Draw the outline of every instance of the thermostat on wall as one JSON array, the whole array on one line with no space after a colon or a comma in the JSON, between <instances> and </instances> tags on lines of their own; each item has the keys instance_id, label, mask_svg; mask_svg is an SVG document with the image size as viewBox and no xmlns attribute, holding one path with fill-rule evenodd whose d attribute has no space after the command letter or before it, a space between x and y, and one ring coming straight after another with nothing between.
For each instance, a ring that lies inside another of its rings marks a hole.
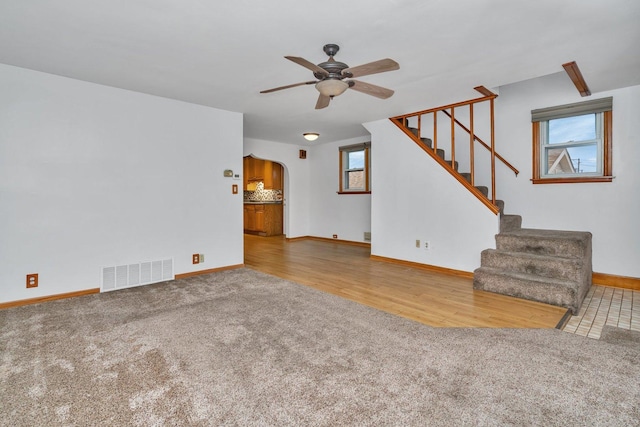
<instances>
[{"instance_id":1,"label":"thermostat on wall","mask_svg":"<svg viewBox=\"0 0 640 427\"><path fill-rule=\"evenodd\" d=\"M233 171L231 170L224 170L224 177L233 177Z\"/></svg>"}]
</instances>

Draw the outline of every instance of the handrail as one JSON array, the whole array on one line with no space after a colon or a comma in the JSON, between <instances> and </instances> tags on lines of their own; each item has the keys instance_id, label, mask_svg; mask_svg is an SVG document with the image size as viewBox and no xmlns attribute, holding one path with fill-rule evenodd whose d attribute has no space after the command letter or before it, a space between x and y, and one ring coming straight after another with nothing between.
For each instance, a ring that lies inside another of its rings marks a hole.
<instances>
[{"instance_id":1,"label":"handrail","mask_svg":"<svg viewBox=\"0 0 640 427\"><path fill-rule=\"evenodd\" d=\"M514 172L516 176L519 174L519 170L512 165L498 153L495 153L496 158L498 159L506 166ZM492 148L476 135L473 134L473 138L478 142L485 148L490 151ZM455 120L456 124L457 124L465 131L471 135L472 133L467 127L456 119ZM450 117L447 111L443 111L446 115Z\"/></svg>"},{"instance_id":2,"label":"handrail","mask_svg":"<svg viewBox=\"0 0 640 427\"><path fill-rule=\"evenodd\" d=\"M483 97L468 100L390 118L400 129L417 143L433 158L444 167L462 184L495 213L499 212L496 202L495 163L496 158L518 175L519 171L505 159L495 151L494 101L498 95L482 87L474 88L482 93ZM478 142L486 149L490 151L491 168L491 199L485 197L475 185L474 148L474 141ZM470 166L470 181L465 180L455 167L455 149L456 145L455 136L455 125L459 126L469 134ZM490 146L474 134L474 104L489 101L490 105L490 121L491 141ZM438 112L443 112L449 117L451 122L450 161L446 161L438 156L438 130L437 118ZM422 115L433 114L433 142L428 146L421 141L422 121ZM455 108L468 105L471 123L471 129L468 128L455 117ZM417 117L417 129L410 130L408 118Z\"/></svg>"}]
</instances>

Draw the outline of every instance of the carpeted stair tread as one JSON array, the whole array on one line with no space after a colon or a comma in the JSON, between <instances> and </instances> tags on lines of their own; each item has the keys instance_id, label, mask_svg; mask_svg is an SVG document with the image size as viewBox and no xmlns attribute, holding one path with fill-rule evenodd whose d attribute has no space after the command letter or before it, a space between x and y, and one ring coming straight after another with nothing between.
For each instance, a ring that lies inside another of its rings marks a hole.
<instances>
[{"instance_id":1,"label":"carpeted stair tread","mask_svg":"<svg viewBox=\"0 0 640 427\"><path fill-rule=\"evenodd\" d=\"M481 270L486 273L507 277L512 277L533 282L550 285L553 285L564 288L569 288L573 289L576 285L574 281L563 279L544 277L534 274L510 271L506 271L500 268L486 267L481 267L475 271Z\"/></svg>"},{"instance_id":2,"label":"carpeted stair tread","mask_svg":"<svg viewBox=\"0 0 640 427\"><path fill-rule=\"evenodd\" d=\"M515 252L526 252L544 255L572 255L578 257L583 257L589 253L589 260L591 256L591 233L587 232L535 229L524 229L520 229L502 232L496 236L496 247L500 250Z\"/></svg>"},{"instance_id":3,"label":"carpeted stair tread","mask_svg":"<svg viewBox=\"0 0 640 427\"><path fill-rule=\"evenodd\" d=\"M565 260L569 262L579 264L581 259L572 255L565 254L563 255L547 255L537 254L525 252L509 251L505 251L493 249L487 249L482 253L487 252L493 252L500 253L512 256L517 256L534 260L541 260L549 261L555 259Z\"/></svg>"},{"instance_id":4,"label":"carpeted stair tread","mask_svg":"<svg viewBox=\"0 0 640 427\"><path fill-rule=\"evenodd\" d=\"M526 237L533 237L557 239L564 239L580 241L584 241L587 235L590 237L591 236L591 232L577 231L555 230L542 229L538 229L522 228L522 229L515 231L510 232L505 234L516 235Z\"/></svg>"},{"instance_id":5,"label":"carpeted stair tread","mask_svg":"<svg viewBox=\"0 0 640 427\"><path fill-rule=\"evenodd\" d=\"M479 190L485 197L488 197L489 191L488 187L486 186L475 186L475 188Z\"/></svg>"},{"instance_id":6,"label":"carpeted stair tread","mask_svg":"<svg viewBox=\"0 0 640 427\"><path fill-rule=\"evenodd\" d=\"M499 204L500 200L496 200L496 204L499 208L501 213L500 222L500 233L504 233L510 231L515 231L521 229L522 218L520 215L506 214L502 213L504 206L504 202L501 204Z\"/></svg>"},{"instance_id":7,"label":"carpeted stair tread","mask_svg":"<svg viewBox=\"0 0 640 427\"><path fill-rule=\"evenodd\" d=\"M485 249L481 255L481 263L482 267L499 268L505 271L511 272L531 274L546 278L554 278L570 280L575 282L579 282L583 280L582 259L572 256L551 256L520 252L501 251L493 249Z\"/></svg>"},{"instance_id":8,"label":"carpeted stair tread","mask_svg":"<svg viewBox=\"0 0 640 427\"><path fill-rule=\"evenodd\" d=\"M568 308L575 315L578 311L582 301L580 285L574 281L563 279L543 277L533 274L514 272L492 267L481 267L474 271L474 279L473 283L474 289L487 291L540 302Z\"/></svg>"}]
</instances>

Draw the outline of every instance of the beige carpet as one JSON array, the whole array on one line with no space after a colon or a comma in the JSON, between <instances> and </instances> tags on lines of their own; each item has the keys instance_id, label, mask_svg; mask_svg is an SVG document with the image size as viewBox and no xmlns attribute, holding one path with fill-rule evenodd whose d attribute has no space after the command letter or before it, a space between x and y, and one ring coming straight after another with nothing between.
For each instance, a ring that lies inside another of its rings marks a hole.
<instances>
[{"instance_id":1,"label":"beige carpet","mask_svg":"<svg viewBox=\"0 0 640 427\"><path fill-rule=\"evenodd\" d=\"M396 425L400 426L501 425L596 425L625 426L640 425L640 347L602 342L553 330L463 329L435 329L245 268L190 279L0 311L0 426L64 426L289 425Z\"/></svg>"}]
</instances>

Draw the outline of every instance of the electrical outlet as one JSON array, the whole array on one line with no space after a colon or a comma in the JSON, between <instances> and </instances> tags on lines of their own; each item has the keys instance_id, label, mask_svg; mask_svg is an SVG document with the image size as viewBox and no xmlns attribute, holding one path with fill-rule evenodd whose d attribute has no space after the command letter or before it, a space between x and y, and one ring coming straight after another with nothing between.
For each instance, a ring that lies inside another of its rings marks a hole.
<instances>
[{"instance_id":1,"label":"electrical outlet","mask_svg":"<svg viewBox=\"0 0 640 427\"><path fill-rule=\"evenodd\" d=\"M339 238L338 237L338 235L337 234L333 234L332 238L333 237L335 239Z\"/></svg>"},{"instance_id":2,"label":"electrical outlet","mask_svg":"<svg viewBox=\"0 0 640 427\"><path fill-rule=\"evenodd\" d=\"M26 277L26 286L27 288L31 288L38 287L38 274L27 274Z\"/></svg>"},{"instance_id":3,"label":"electrical outlet","mask_svg":"<svg viewBox=\"0 0 640 427\"><path fill-rule=\"evenodd\" d=\"M418 248L420 248L420 240L418 239L416 239L415 243L415 247Z\"/></svg>"},{"instance_id":4,"label":"electrical outlet","mask_svg":"<svg viewBox=\"0 0 640 427\"><path fill-rule=\"evenodd\" d=\"M429 241L425 241L424 244L424 248L425 250L429 250L431 248L430 243Z\"/></svg>"},{"instance_id":5,"label":"electrical outlet","mask_svg":"<svg viewBox=\"0 0 640 427\"><path fill-rule=\"evenodd\" d=\"M193 254L192 257L192 264L197 264L201 261L200 260L199 254Z\"/></svg>"},{"instance_id":6,"label":"electrical outlet","mask_svg":"<svg viewBox=\"0 0 640 427\"><path fill-rule=\"evenodd\" d=\"M199 254L199 263L204 263L205 260L204 255L205 254Z\"/></svg>"}]
</instances>

